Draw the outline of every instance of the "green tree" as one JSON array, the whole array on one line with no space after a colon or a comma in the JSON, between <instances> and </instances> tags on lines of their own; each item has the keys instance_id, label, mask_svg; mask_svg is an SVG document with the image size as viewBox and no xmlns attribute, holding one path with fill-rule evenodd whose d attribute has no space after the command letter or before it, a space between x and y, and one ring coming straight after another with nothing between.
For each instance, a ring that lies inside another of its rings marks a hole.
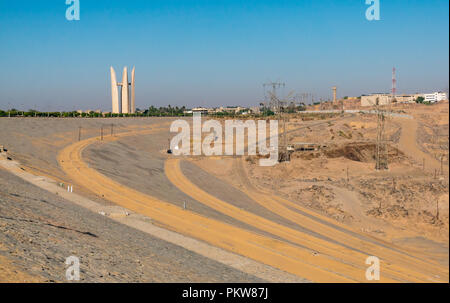
<instances>
[{"instance_id":1,"label":"green tree","mask_svg":"<svg viewBox=\"0 0 450 303\"><path fill-rule=\"evenodd\" d=\"M416 98L415 102L418 103L424 103L425 100L424 97L420 96Z\"/></svg>"}]
</instances>

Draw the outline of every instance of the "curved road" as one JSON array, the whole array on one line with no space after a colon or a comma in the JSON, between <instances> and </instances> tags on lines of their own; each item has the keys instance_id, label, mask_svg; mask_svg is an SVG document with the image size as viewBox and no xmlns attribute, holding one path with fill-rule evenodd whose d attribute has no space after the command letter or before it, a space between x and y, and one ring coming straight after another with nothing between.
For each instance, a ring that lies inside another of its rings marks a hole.
<instances>
[{"instance_id":1,"label":"curved road","mask_svg":"<svg viewBox=\"0 0 450 303\"><path fill-rule=\"evenodd\" d=\"M277 197L272 197L256 192L247 192L253 199L272 211L303 226L308 226L321 234L329 236L356 249L350 249L286 227L237 208L206 193L190 182L181 172L178 159L169 159L166 163L166 173L173 184L199 201L219 211L279 237L283 240L278 240L199 215L124 186L106 177L88 166L83 160L81 155L84 148L93 143L98 142L100 138L91 138L66 147L58 156L58 162L66 174L79 184L110 201L152 218L172 230L196 238L271 266L316 282L366 282L365 275L367 252L380 257L382 264L382 282L415 282L446 281L449 272L434 263L417 259L402 252L397 252L378 245L352 237L346 233L324 224L317 224L316 220L292 211L285 207L289 202ZM132 136L157 132L159 128L155 127L151 130L136 131L119 135L115 138L103 141L115 140L125 136ZM322 220L331 220L323 216Z\"/></svg>"},{"instance_id":2,"label":"curved road","mask_svg":"<svg viewBox=\"0 0 450 303\"><path fill-rule=\"evenodd\" d=\"M328 265L336 263L332 259L324 263L325 268L315 265L310 261L313 256L308 250L291 245L284 242L266 237L211 219L199 215L124 186L108 178L89 167L82 159L81 153L85 147L100 140L96 137L75 143L62 150L58 157L58 162L65 173L81 186L110 201L136 212L147 216L163 224L170 229L253 259L260 262L310 280L320 282L350 282L363 281L365 271L360 271L359 278L346 270L335 272L327 270ZM118 137L152 133L150 131L134 132L118 135ZM106 139L105 142L118 139ZM386 279L390 283L392 279Z\"/></svg>"},{"instance_id":3,"label":"curved road","mask_svg":"<svg viewBox=\"0 0 450 303\"><path fill-rule=\"evenodd\" d=\"M425 160L425 166L426 170L432 171L435 169L440 170L440 163L434 158L420 149L417 142L417 136L418 122L414 119L397 119L396 121L401 124L401 135L398 146L401 147L401 151L413 159L419 164L422 165L424 158Z\"/></svg>"}]
</instances>

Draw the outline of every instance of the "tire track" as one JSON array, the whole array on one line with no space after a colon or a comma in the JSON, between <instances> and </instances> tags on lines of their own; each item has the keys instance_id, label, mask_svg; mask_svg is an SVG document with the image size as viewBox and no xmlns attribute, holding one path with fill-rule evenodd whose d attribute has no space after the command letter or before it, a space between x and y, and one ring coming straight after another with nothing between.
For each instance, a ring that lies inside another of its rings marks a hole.
<instances>
[{"instance_id":1,"label":"tire track","mask_svg":"<svg viewBox=\"0 0 450 303\"><path fill-rule=\"evenodd\" d=\"M336 262L329 264L331 270L339 272L341 270L354 274L355 279L365 271L365 260L370 255L365 255L355 250L351 250L344 247L307 234L276 223L234 206L218 199L202 190L188 180L182 173L179 164L180 159L170 159L166 161L166 174L169 180L182 191L189 195L194 199L216 210L243 222L292 242L319 252L315 260L319 264L325 259L320 257L330 258ZM400 281L424 282L437 281L433 277L410 269L401 267L388 261L382 260L384 276ZM260 195L258 199L266 199L264 195Z\"/></svg>"},{"instance_id":2,"label":"tire track","mask_svg":"<svg viewBox=\"0 0 450 303\"><path fill-rule=\"evenodd\" d=\"M400 248L394 247L389 243L385 242L377 244L352 235L352 233L365 237L367 236L350 229L342 224L327 217L323 216L288 200L257 189L249 181L241 159L235 159L234 167L241 182L247 189L241 190L247 195L262 206L280 216L298 225L307 229L313 230L319 234L334 239L339 242L366 252L385 260L413 268L418 271L427 273L431 277L438 274L440 278L438 280L444 281L448 274L447 270L433 261L429 260L425 261L409 252L403 251ZM327 222L342 229L348 231L346 232L323 223L320 220ZM289 207L296 209L310 216L308 216L292 210Z\"/></svg>"},{"instance_id":3,"label":"tire track","mask_svg":"<svg viewBox=\"0 0 450 303\"><path fill-rule=\"evenodd\" d=\"M82 159L82 152L88 145L99 142L99 138L91 138L71 145L62 150L58 156L58 162L64 172L78 184L110 201L136 212L147 216L163 224L174 231L191 236L225 249L315 282L348 282L363 281L364 271L360 270L358 279L354 279L346 269L335 272L328 270L336 262L332 260L325 260L320 265L314 262L315 256L306 250L271 238L262 236L218 221L203 217L197 214L187 211L168 203L126 187L110 179L90 168ZM143 131L139 132L132 132L118 135L117 137L152 133L150 131Z\"/></svg>"}]
</instances>

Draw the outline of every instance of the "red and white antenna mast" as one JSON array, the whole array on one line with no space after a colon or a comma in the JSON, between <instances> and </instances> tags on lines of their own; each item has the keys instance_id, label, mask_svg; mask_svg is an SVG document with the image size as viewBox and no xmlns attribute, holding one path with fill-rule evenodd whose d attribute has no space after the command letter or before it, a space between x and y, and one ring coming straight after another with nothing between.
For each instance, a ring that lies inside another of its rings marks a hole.
<instances>
[{"instance_id":1,"label":"red and white antenna mast","mask_svg":"<svg viewBox=\"0 0 450 303\"><path fill-rule=\"evenodd\" d=\"M395 97L396 93L396 69L397 68L393 67L392 72L392 96Z\"/></svg>"}]
</instances>

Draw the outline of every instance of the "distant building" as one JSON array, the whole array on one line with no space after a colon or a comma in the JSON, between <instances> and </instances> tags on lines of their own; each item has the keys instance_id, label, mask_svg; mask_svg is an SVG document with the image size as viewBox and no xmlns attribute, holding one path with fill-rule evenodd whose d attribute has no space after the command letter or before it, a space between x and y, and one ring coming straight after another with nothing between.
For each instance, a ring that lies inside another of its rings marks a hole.
<instances>
[{"instance_id":1,"label":"distant building","mask_svg":"<svg viewBox=\"0 0 450 303\"><path fill-rule=\"evenodd\" d=\"M209 109L208 108L200 107L196 107L198 108L193 108L192 111L192 113L197 113L206 114L204 115L208 114Z\"/></svg>"},{"instance_id":2,"label":"distant building","mask_svg":"<svg viewBox=\"0 0 450 303\"><path fill-rule=\"evenodd\" d=\"M261 110L260 107L251 107L250 110L253 114L260 114Z\"/></svg>"},{"instance_id":3,"label":"distant building","mask_svg":"<svg viewBox=\"0 0 450 303\"><path fill-rule=\"evenodd\" d=\"M415 103L415 100L421 95L419 94L416 94L412 95L395 95L395 102L400 103Z\"/></svg>"},{"instance_id":4,"label":"distant building","mask_svg":"<svg viewBox=\"0 0 450 303\"><path fill-rule=\"evenodd\" d=\"M393 99L391 94L380 93L368 95L361 96L361 106L375 106L377 98L378 98L379 105L386 105L390 102L397 103L415 103L418 97L424 97L424 102L428 102L432 103L437 102L444 100L448 100L447 94L442 92L436 92L429 94L415 94L405 95L407 94L399 95L395 95Z\"/></svg>"},{"instance_id":5,"label":"distant building","mask_svg":"<svg viewBox=\"0 0 450 303\"><path fill-rule=\"evenodd\" d=\"M387 105L391 102L392 96L391 94L377 93L376 94L366 95L361 96L361 106L375 106L377 103L377 98L378 100L378 104L381 105Z\"/></svg>"},{"instance_id":6,"label":"distant building","mask_svg":"<svg viewBox=\"0 0 450 303\"><path fill-rule=\"evenodd\" d=\"M224 112L230 113L237 114L241 112L241 111L245 111L249 109L248 108L237 106L229 106L225 107L221 106L221 107L215 109L215 113L226 113Z\"/></svg>"},{"instance_id":7,"label":"distant building","mask_svg":"<svg viewBox=\"0 0 450 303\"><path fill-rule=\"evenodd\" d=\"M446 93L442 92L434 92L436 93L427 94L423 94L424 101L427 102L433 103L445 100L448 100L448 97Z\"/></svg>"}]
</instances>

